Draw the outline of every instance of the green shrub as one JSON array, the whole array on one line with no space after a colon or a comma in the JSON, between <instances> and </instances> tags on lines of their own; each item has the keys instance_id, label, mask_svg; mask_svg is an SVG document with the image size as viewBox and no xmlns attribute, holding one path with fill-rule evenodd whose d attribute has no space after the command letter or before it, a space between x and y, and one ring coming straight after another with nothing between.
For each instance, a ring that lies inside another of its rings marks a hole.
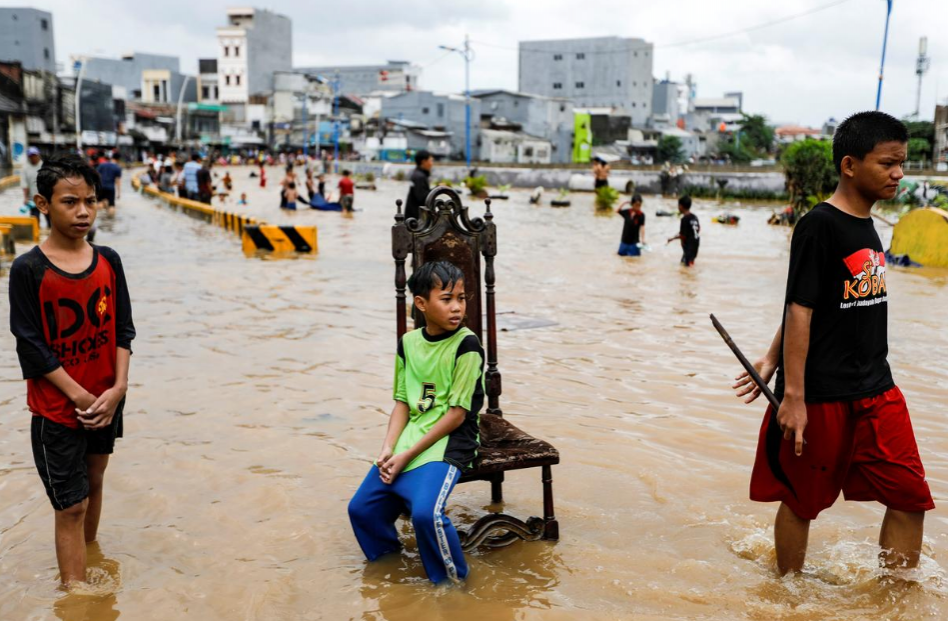
<instances>
[{"instance_id":1,"label":"green shrub","mask_svg":"<svg viewBox=\"0 0 948 621\"><path fill-rule=\"evenodd\" d=\"M595 192L596 196L595 203L597 209L605 210L612 209L618 201L620 197L620 193L615 189L609 186L605 186L598 188Z\"/></svg>"},{"instance_id":2,"label":"green shrub","mask_svg":"<svg viewBox=\"0 0 948 621\"><path fill-rule=\"evenodd\" d=\"M452 188L454 184L454 182L448 179L444 178L443 178L435 182L435 187L440 186L449 187L447 188Z\"/></svg>"},{"instance_id":3,"label":"green shrub","mask_svg":"<svg viewBox=\"0 0 948 621\"><path fill-rule=\"evenodd\" d=\"M487 180L485 176L478 176L476 177L467 177L464 181L464 185L468 188L472 195L478 195L484 192L488 185Z\"/></svg>"},{"instance_id":4,"label":"green shrub","mask_svg":"<svg viewBox=\"0 0 948 621\"><path fill-rule=\"evenodd\" d=\"M393 178L397 181L403 181L406 179L406 175L404 170L397 170Z\"/></svg>"},{"instance_id":5,"label":"green shrub","mask_svg":"<svg viewBox=\"0 0 948 621\"><path fill-rule=\"evenodd\" d=\"M834 168L831 142L808 139L789 145L781 156L781 163L784 169L787 181L787 189L793 203L798 210L807 211L810 206L828 198L834 190L838 182L838 176Z\"/></svg>"}]
</instances>

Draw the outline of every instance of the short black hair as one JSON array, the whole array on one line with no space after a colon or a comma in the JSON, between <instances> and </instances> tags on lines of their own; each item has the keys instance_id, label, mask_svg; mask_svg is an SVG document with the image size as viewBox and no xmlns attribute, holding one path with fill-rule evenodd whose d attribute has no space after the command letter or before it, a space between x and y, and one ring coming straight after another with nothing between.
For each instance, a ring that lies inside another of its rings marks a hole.
<instances>
[{"instance_id":1,"label":"short black hair","mask_svg":"<svg viewBox=\"0 0 948 621\"><path fill-rule=\"evenodd\" d=\"M896 142L907 143L909 138L908 131L905 125L894 117L886 113L878 111L864 111L852 115L843 121L836 129L833 139L833 155L834 165L837 173L841 173L841 162L847 155L861 160L879 144L885 142Z\"/></svg>"},{"instance_id":2,"label":"short black hair","mask_svg":"<svg viewBox=\"0 0 948 621\"><path fill-rule=\"evenodd\" d=\"M351 174L349 170L343 170L342 173L343 176L348 176Z\"/></svg>"},{"instance_id":3,"label":"short black hair","mask_svg":"<svg viewBox=\"0 0 948 621\"><path fill-rule=\"evenodd\" d=\"M191 156L191 160L196 162L201 161L201 157L199 153L193 153Z\"/></svg>"},{"instance_id":4,"label":"short black hair","mask_svg":"<svg viewBox=\"0 0 948 621\"><path fill-rule=\"evenodd\" d=\"M121 156L120 152L116 150L111 155L111 159L116 161L121 160Z\"/></svg>"},{"instance_id":5,"label":"short black hair","mask_svg":"<svg viewBox=\"0 0 948 621\"><path fill-rule=\"evenodd\" d=\"M47 200L51 202L55 186L59 180L79 177L83 179L98 195L101 183L99 174L84 158L75 153L68 151L62 151L45 160L37 175L37 192Z\"/></svg>"},{"instance_id":6,"label":"short black hair","mask_svg":"<svg viewBox=\"0 0 948 621\"><path fill-rule=\"evenodd\" d=\"M416 153L415 158L414 158L416 165L420 166L424 161L432 157L431 153L426 150L421 150Z\"/></svg>"},{"instance_id":7,"label":"short black hair","mask_svg":"<svg viewBox=\"0 0 948 621\"><path fill-rule=\"evenodd\" d=\"M413 296L429 297L431 290L438 286L443 290L452 290L457 282L464 280L464 274L459 268L447 261L433 261L424 264L414 271L408 282L408 286Z\"/></svg>"},{"instance_id":8,"label":"short black hair","mask_svg":"<svg viewBox=\"0 0 948 621\"><path fill-rule=\"evenodd\" d=\"M634 193L631 199L631 203L633 204L638 203L642 203L643 199L641 195L637 193Z\"/></svg>"},{"instance_id":9,"label":"short black hair","mask_svg":"<svg viewBox=\"0 0 948 621\"><path fill-rule=\"evenodd\" d=\"M678 202L679 205L689 211L692 205L692 201L691 197L687 195L682 195L684 196L679 197Z\"/></svg>"}]
</instances>

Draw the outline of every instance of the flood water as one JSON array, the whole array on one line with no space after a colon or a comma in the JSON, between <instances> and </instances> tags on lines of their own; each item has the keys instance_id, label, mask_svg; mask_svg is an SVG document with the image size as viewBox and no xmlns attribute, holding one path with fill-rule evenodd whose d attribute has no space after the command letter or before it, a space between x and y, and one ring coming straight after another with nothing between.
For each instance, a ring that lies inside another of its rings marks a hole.
<instances>
[{"instance_id":1,"label":"flood water","mask_svg":"<svg viewBox=\"0 0 948 621\"><path fill-rule=\"evenodd\" d=\"M750 358L763 354L778 324L789 248L789 229L766 226L770 208L730 205L743 218L736 228L710 222L722 208L711 201L696 201L703 239L696 268L679 268L680 249L663 241L677 232L677 218L655 218L656 209L674 210L673 201L646 196L647 238L653 250L637 260L616 257L622 220L594 215L591 194L577 194L570 209L529 206L525 190L494 204L498 231L497 286L498 311L555 322L552 327L499 333L502 407L511 422L558 447L563 461L553 469L560 542L523 543L470 555L471 577L460 587L432 588L411 541L405 553L367 566L349 529L346 505L380 447L391 406L395 311L390 237L394 200L405 196L407 183L381 180L377 192L356 191L358 213L278 212L275 168L264 192L238 167L235 189L251 195L247 211L276 223L317 224L320 253L314 258L275 261L243 257L237 236L125 190L115 219L102 218L98 241L121 252L132 296L137 329L124 431L106 476L106 494L99 542L90 553L90 586L67 596L58 590L51 508L32 463L25 393L9 332L0 331L0 620L382 620L739 619L768 620L943 619L948 617L948 421L948 329L948 271L889 269L890 363L909 404L937 510L928 514L921 568L896 574L877 569L875 542L883 512L878 504L838 502L813 525L806 573L782 579L775 577L771 523L777 505L754 504L746 498L763 405L745 406L728 389L740 368L707 319L714 311ZM523 517L542 514L539 471L519 471L507 476L504 511ZM489 485L471 482L454 491L448 515L459 525L471 524L489 504ZM16 210L16 188L0 195L0 213ZM3 269L0 318L5 326L9 310ZM887 244L892 233L877 225Z\"/></svg>"}]
</instances>

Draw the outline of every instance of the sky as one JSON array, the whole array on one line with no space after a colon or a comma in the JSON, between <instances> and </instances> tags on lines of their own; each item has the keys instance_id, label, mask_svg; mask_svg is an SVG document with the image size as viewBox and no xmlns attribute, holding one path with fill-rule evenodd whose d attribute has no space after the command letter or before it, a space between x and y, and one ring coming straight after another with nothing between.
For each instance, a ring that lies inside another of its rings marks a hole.
<instances>
[{"instance_id":1,"label":"sky","mask_svg":"<svg viewBox=\"0 0 948 621\"><path fill-rule=\"evenodd\" d=\"M336 64L381 64L388 60L407 60L422 66L421 89L460 93L464 87L464 59L438 49L439 45L462 46L465 34L470 36L476 56L471 66L471 89L492 88L518 89L518 41L599 36L641 37L655 45L653 76L682 82L690 72L698 86L697 97L717 97L728 91L743 91L745 112L764 114L774 124L796 123L818 127L830 117L841 119L853 112L874 108L886 12L886 0L663 0L659 2L639 0L441 0L323 0L309 1L269 0L253 5L288 15L293 21L293 66ZM210 0L161 0L157 2L42 0L31 6L52 12L57 59L68 68L70 54L117 56L132 51L179 55L184 73L196 73L198 57L217 57L216 28L226 24L226 7L248 5ZM923 81L920 119L933 119L935 101L948 101L948 0L893 0L881 108L901 118L915 111L917 77L914 72L920 37L927 36L931 67Z\"/></svg>"}]
</instances>

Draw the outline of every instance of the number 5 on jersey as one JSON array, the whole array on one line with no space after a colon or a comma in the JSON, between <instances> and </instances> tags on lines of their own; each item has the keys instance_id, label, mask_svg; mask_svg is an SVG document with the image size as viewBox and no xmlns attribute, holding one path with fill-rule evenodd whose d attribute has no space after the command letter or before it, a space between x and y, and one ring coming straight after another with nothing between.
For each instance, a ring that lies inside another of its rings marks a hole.
<instances>
[{"instance_id":1,"label":"number 5 on jersey","mask_svg":"<svg viewBox=\"0 0 948 621\"><path fill-rule=\"evenodd\" d=\"M422 395L417 405L417 408L420 413L424 413L431 409L435 405L436 395L436 385L433 383L423 383L423 388Z\"/></svg>"}]
</instances>

